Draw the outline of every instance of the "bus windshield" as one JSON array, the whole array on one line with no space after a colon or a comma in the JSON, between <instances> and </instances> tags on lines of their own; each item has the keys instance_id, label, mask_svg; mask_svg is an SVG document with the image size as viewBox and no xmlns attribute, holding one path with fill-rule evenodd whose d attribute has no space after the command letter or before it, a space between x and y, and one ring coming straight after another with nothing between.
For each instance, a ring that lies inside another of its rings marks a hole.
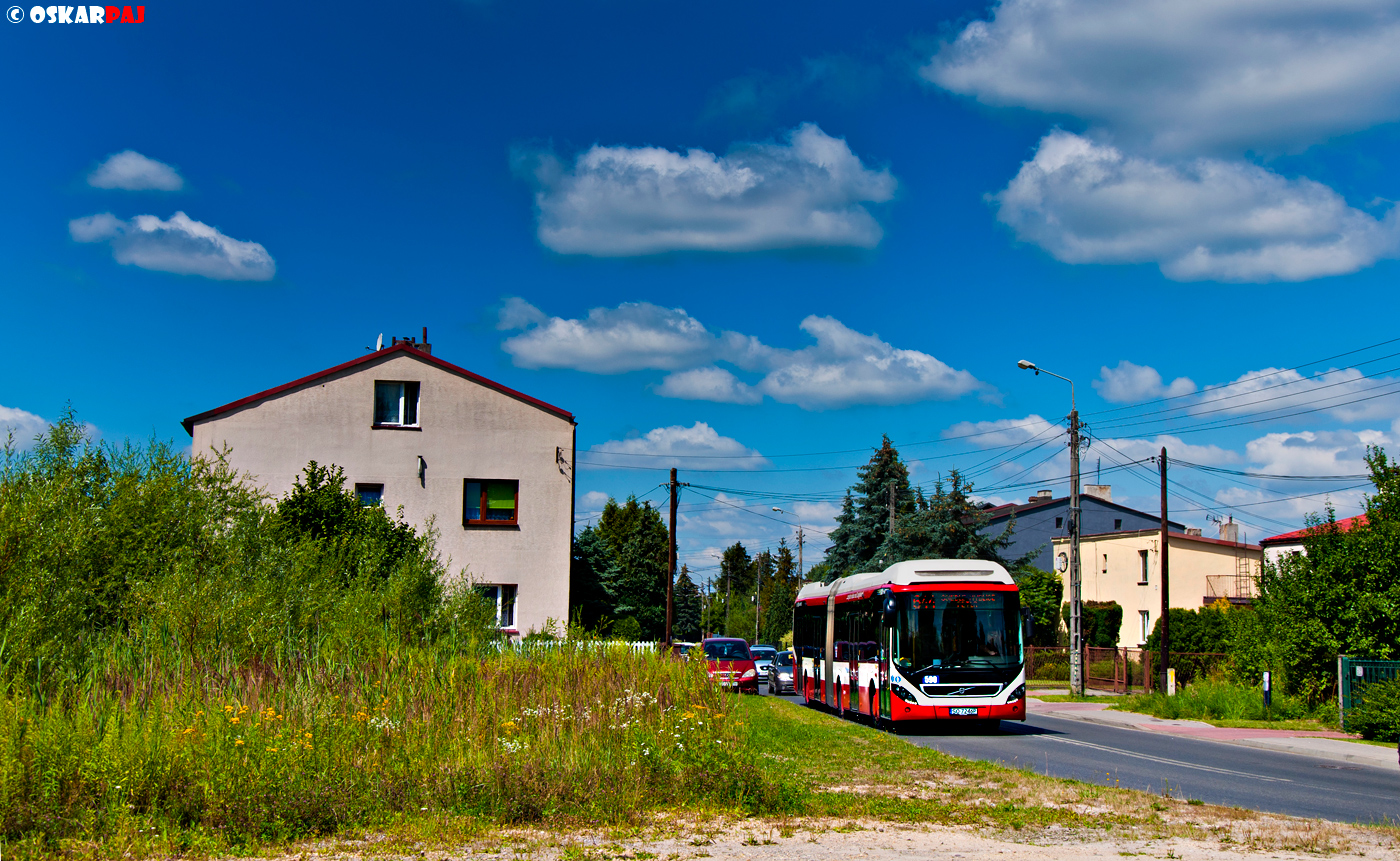
<instances>
[{"instance_id":1,"label":"bus windshield","mask_svg":"<svg viewBox=\"0 0 1400 861\"><path fill-rule=\"evenodd\" d=\"M903 593L899 596L900 610L894 641L894 663L902 672L913 673L958 668L1009 668L1021 662L1019 595L1013 591L958 590Z\"/></svg>"}]
</instances>

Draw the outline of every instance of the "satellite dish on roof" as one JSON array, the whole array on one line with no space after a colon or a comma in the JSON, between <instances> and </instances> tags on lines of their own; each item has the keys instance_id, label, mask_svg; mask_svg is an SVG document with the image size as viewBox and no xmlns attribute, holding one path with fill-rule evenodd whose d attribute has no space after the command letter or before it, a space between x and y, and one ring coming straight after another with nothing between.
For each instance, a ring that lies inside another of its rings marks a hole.
<instances>
[{"instance_id":1,"label":"satellite dish on roof","mask_svg":"<svg viewBox=\"0 0 1400 861\"><path fill-rule=\"evenodd\" d=\"M378 336L376 344L376 351L382 350L383 346L383 335L381 332Z\"/></svg>"}]
</instances>

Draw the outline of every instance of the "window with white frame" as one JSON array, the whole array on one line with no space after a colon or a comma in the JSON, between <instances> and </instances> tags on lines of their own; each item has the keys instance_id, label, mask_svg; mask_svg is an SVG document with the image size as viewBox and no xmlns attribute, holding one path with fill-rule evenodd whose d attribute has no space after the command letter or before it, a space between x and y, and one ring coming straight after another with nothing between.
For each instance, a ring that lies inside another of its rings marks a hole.
<instances>
[{"instance_id":1,"label":"window with white frame","mask_svg":"<svg viewBox=\"0 0 1400 861\"><path fill-rule=\"evenodd\" d=\"M374 427L418 427L418 415L420 386L419 382L395 381L376 381L374 395Z\"/></svg>"},{"instance_id":2,"label":"window with white frame","mask_svg":"<svg viewBox=\"0 0 1400 861\"><path fill-rule=\"evenodd\" d=\"M1150 634L1150 620L1149 611L1140 611L1141 633L1141 637L1140 642L1144 644L1147 642Z\"/></svg>"},{"instance_id":3,"label":"window with white frame","mask_svg":"<svg viewBox=\"0 0 1400 861\"><path fill-rule=\"evenodd\" d=\"M517 585L478 585L474 589L495 606L497 623L500 628L515 628L515 610Z\"/></svg>"},{"instance_id":4,"label":"window with white frame","mask_svg":"<svg viewBox=\"0 0 1400 861\"><path fill-rule=\"evenodd\" d=\"M1149 558L1147 550L1139 550L1140 566L1140 574L1139 585L1147 585L1149 572Z\"/></svg>"}]
</instances>

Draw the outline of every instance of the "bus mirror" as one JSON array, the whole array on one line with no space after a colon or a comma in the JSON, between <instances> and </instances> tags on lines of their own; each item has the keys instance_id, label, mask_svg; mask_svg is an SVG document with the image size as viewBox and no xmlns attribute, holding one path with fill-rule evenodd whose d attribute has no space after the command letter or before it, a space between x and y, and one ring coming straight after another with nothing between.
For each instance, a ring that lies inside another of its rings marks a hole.
<instances>
[{"instance_id":1,"label":"bus mirror","mask_svg":"<svg viewBox=\"0 0 1400 861\"><path fill-rule=\"evenodd\" d=\"M884 602L883 609L883 624L888 627L893 627L896 621L897 608L897 604L893 595L887 595Z\"/></svg>"}]
</instances>

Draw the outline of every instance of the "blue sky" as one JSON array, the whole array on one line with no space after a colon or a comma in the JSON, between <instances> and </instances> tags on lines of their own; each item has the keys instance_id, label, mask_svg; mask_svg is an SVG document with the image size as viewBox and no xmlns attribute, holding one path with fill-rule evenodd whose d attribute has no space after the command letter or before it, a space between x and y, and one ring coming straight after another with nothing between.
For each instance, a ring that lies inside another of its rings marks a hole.
<instances>
[{"instance_id":1,"label":"blue sky","mask_svg":"<svg viewBox=\"0 0 1400 861\"><path fill-rule=\"evenodd\" d=\"M149 4L143 24L0 23L0 69L5 81L0 261L7 321L21 359L0 372L0 421L28 440L69 403L106 439L164 437L186 445L180 418L359 355L377 337L429 331L437 355L577 413L581 519L606 495L651 494L673 464L689 482L680 534L684 558L699 570L734 539L758 549L806 524L815 558L852 469L887 432L927 484L952 467L971 470L985 498L1000 501L1067 486L1057 424L1069 410L1066 384L1015 369L1022 357L1071 378L1094 440L1084 460L1125 503L1156 510L1153 465L1121 467L1166 445L1173 459L1259 476L1176 469L1175 516L1210 530L1207 514L1244 520L1250 540L1296 527L1330 495L1342 515L1359 510L1358 480L1263 477L1357 475L1365 445L1400 442L1400 333L1395 324L1400 73L1396 3L1350 2L931 3L671 6L610 0L591 4L441 0L407 7Z\"/></svg>"}]
</instances>

